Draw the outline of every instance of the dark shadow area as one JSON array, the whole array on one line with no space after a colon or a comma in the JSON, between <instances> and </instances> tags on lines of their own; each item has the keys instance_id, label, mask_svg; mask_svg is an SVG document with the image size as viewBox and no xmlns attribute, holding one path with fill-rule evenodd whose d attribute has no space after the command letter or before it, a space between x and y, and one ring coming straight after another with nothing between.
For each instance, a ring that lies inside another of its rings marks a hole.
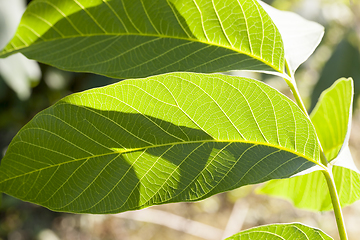
<instances>
[{"instance_id":1,"label":"dark shadow area","mask_svg":"<svg viewBox=\"0 0 360 240\"><path fill-rule=\"evenodd\" d=\"M343 77L347 78L349 77L353 78L354 82L354 106L357 102L357 99L360 93L360 57L359 46L355 46L349 39L351 32L347 34L336 48L332 55L325 65L321 73L318 81L314 88L313 92L311 96L311 103L310 112L312 111L316 104L322 92L323 91L328 88L338 79Z\"/></svg>"},{"instance_id":2,"label":"dark shadow area","mask_svg":"<svg viewBox=\"0 0 360 240\"><path fill-rule=\"evenodd\" d=\"M36 205L31 204L12 197L4 194L2 194L2 200L0 208L0 239L8 240L21 236L21 239L30 240L37 239L36 237L39 232L44 229L48 229L52 228L53 222L54 220L58 220L63 216L69 215L69 214L54 212Z\"/></svg>"},{"instance_id":3,"label":"dark shadow area","mask_svg":"<svg viewBox=\"0 0 360 240\"><path fill-rule=\"evenodd\" d=\"M44 79L46 74L54 68L41 64L41 69L43 74L42 78L36 86L32 86L32 96L27 100L20 100L12 89L8 87L0 76L0 164L4 153L11 140L21 128L27 123L40 111L48 107L56 102L60 99L72 93L107 85L118 81L118 80L96 75L84 73L69 73L67 76L67 85L60 89L51 88ZM72 214L55 212L43 207L19 200L6 194L2 194L3 196L0 202L0 240L12 239L21 236L21 239L28 240L37 239L39 233L45 229L52 229L63 225L62 221Z\"/></svg>"}]
</instances>

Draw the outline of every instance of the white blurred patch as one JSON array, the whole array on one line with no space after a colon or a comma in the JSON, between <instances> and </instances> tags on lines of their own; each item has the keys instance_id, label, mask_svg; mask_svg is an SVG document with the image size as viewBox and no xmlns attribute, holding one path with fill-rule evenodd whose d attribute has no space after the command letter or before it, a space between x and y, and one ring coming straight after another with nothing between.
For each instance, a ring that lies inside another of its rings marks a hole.
<instances>
[{"instance_id":1,"label":"white blurred patch","mask_svg":"<svg viewBox=\"0 0 360 240\"><path fill-rule=\"evenodd\" d=\"M40 240L60 240L59 236L58 238L57 236L53 231L49 229L44 229L46 230L42 230L39 234L37 239Z\"/></svg>"},{"instance_id":2,"label":"white blurred patch","mask_svg":"<svg viewBox=\"0 0 360 240\"><path fill-rule=\"evenodd\" d=\"M353 21L353 15L349 7L342 3L336 2L329 4L324 4L324 5L321 9L322 13L324 17L328 22L332 21L336 21L346 26L350 25Z\"/></svg>"},{"instance_id":3,"label":"white blurred patch","mask_svg":"<svg viewBox=\"0 0 360 240\"><path fill-rule=\"evenodd\" d=\"M348 144L343 148L341 149L338 156L331 162L334 166L338 166L346 168L356 172L359 174L360 174L360 172L356 166L352 157Z\"/></svg>"},{"instance_id":4,"label":"white blurred patch","mask_svg":"<svg viewBox=\"0 0 360 240\"><path fill-rule=\"evenodd\" d=\"M29 98L31 94L31 85L39 81L41 77L41 72L38 64L34 61L26 58L20 54L16 54L4 59L0 59L0 75L8 85L10 87L15 91L20 99L25 100ZM20 23L21 17L26 8L26 4L24 0L12 0L10 1L0 0L0 49L3 49L11 39L15 33L18 25Z\"/></svg>"},{"instance_id":5,"label":"white blurred patch","mask_svg":"<svg viewBox=\"0 0 360 240\"><path fill-rule=\"evenodd\" d=\"M324 169L317 165L314 166L309 168L305 170L291 176L290 178L291 178L304 175L317 171L323 170Z\"/></svg>"},{"instance_id":6,"label":"white blurred patch","mask_svg":"<svg viewBox=\"0 0 360 240\"><path fill-rule=\"evenodd\" d=\"M277 27L282 37L285 50L285 57L293 74L298 67L310 57L316 48L319 44L323 36L324 32L324 27L317 23L305 19L297 14L292 12L282 11L276 9L268 5L261 1L258 1L271 18Z\"/></svg>"},{"instance_id":7,"label":"white blurred patch","mask_svg":"<svg viewBox=\"0 0 360 240\"><path fill-rule=\"evenodd\" d=\"M70 73L68 72L62 71L58 69L54 68L49 68L44 75L44 80L48 87L55 90L60 90L65 89L68 85L69 81L69 77Z\"/></svg>"}]
</instances>

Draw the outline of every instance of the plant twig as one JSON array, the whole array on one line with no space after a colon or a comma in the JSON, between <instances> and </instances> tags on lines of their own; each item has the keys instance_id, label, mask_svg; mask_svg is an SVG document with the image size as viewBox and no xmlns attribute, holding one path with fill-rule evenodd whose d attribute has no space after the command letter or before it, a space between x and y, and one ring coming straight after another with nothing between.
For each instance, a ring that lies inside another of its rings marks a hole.
<instances>
[{"instance_id":1,"label":"plant twig","mask_svg":"<svg viewBox=\"0 0 360 240\"><path fill-rule=\"evenodd\" d=\"M348 240L347 232L346 231L345 224L343 216L341 209L341 206L339 198L333 176L332 171L332 166L327 167L330 170L326 171L322 171L326 179L331 199L334 211L338 229L339 235L341 240Z\"/></svg>"},{"instance_id":2,"label":"plant twig","mask_svg":"<svg viewBox=\"0 0 360 240\"><path fill-rule=\"evenodd\" d=\"M309 119L311 121L310 117L302 100L296 84L296 82L289 65L288 64L286 60L285 63L286 69L290 78L284 78L284 79L290 88L295 98L297 104L304 113ZM326 167L328 164L328 162L326 158L324 153L323 148L319 139L318 138L318 142L320 149L320 159L322 164Z\"/></svg>"},{"instance_id":3,"label":"plant twig","mask_svg":"<svg viewBox=\"0 0 360 240\"><path fill-rule=\"evenodd\" d=\"M249 204L241 199L240 199L235 202L235 203L227 224L221 239L224 239L229 237L239 232L242 228L242 226L244 222L249 208Z\"/></svg>"},{"instance_id":4,"label":"plant twig","mask_svg":"<svg viewBox=\"0 0 360 240\"><path fill-rule=\"evenodd\" d=\"M318 142L320 149L320 158L322 163L326 169L322 170L323 173L327 182L328 187L330 196L332 203L337 224L338 228L339 235L341 240L348 240L348 238L346 230L340 202L333 176L332 171L332 165L327 162L323 149L320 141L318 137ZM285 78L286 83L288 84L295 98L297 104L308 118L311 120L299 93L294 76L292 74L290 67L287 62L285 62L286 70L290 78Z\"/></svg>"}]
</instances>

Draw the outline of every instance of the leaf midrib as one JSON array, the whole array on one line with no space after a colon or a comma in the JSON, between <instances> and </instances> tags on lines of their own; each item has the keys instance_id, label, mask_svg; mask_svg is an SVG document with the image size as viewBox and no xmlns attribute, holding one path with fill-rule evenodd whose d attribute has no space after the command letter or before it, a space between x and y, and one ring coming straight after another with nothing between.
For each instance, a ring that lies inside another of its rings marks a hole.
<instances>
[{"instance_id":1,"label":"leaf midrib","mask_svg":"<svg viewBox=\"0 0 360 240\"><path fill-rule=\"evenodd\" d=\"M58 38L54 38L47 40L41 38L42 42L32 43L29 45L25 45L25 47L21 47L17 48L13 47L9 52L4 49L0 52L0 59L3 56L12 52L18 51L26 48L35 46L44 42L49 42L59 40L64 40L74 38L83 38L103 36L133 36L150 37L165 38L181 40L188 41L196 43L200 43L213 46L231 50L240 54L246 55L257 60L262 62L271 67L275 70L281 73L285 73L284 72L271 63L266 61L260 57L240 50L231 46L227 46L215 43L216 42L205 41L193 38L178 37L174 36L170 36L158 34L131 33L102 33L98 34L92 34L74 35Z\"/></svg>"},{"instance_id":2,"label":"leaf midrib","mask_svg":"<svg viewBox=\"0 0 360 240\"><path fill-rule=\"evenodd\" d=\"M72 160L55 164L39 169L29 172L10 178L8 178L0 182L0 184L18 178L34 173L42 171L51 168L74 162L105 156L113 154L122 154L145 150L153 148L172 146L183 144L206 143L212 143L210 142L219 143L244 143L249 144L266 146L276 148L283 151L289 152L300 157L305 159L325 169L327 168L319 162L308 157L307 156L293 150L280 146L268 143L244 140L218 140L212 139L214 140L209 140L189 141L170 143L148 146L139 148L135 148L123 150L118 150L115 148L110 148L114 152L105 153L77 159L72 159Z\"/></svg>"}]
</instances>

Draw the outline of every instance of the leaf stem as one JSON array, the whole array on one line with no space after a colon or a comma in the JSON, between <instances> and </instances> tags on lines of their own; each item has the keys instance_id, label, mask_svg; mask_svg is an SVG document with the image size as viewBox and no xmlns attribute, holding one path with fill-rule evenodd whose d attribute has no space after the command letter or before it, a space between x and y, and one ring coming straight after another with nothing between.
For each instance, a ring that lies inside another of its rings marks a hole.
<instances>
[{"instance_id":1,"label":"leaf stem","mask_svg":"<svg viewBox=\"0 0 360 240\"><path fill-rule=\"evenodd\" d=\"M330 164L328 167L328 171L322 171L326 179L331 199L337 224L339 235L341 240L348 240L347 232L346 231L345 224L343 216L341 209L341 206L339 198L333 176L332 171L332 167Z\"/></svg>"},{"instance_id":2,"label":"leaf stem","mask_svg":"<svg viewBox=\"0 0 360 240\"><path fill-rule=\"evenodd\" d=\"M304 113L310 120L311 121L310 117L302 100L299 92L297 86L296 82L291 69L287 62L288 61L285 61L285 65L289 78L284 78L284 79L290 88L292 92L297 104ZM320 157L321 163L325 166L329 165L328 164L328 162L326 158L321 144L319 138L318 141L320 149Z\"/></svg>"},{"instance_id":3,"label":"leaf stem","mask_svg":"<svg viewBox=\"0 0 360 240\"><path fill-rule=\"evenodd\" d=\"M297 86L296 82L289 65L288 65L287 61L285 61L285 65L287 73L290 78L284 78L284 79L290 88L295 98L297 104L305 114L309 117L308 113L307 112L306 108L302 100L299 92Z\"/></svg>"},{"instance_id":4,"label":"leaf stem","mask_svg":"<svg viewBox=\"0 0 360 240\"><path fill-rule=\"evenodd\" d=\"M327 182L328 187L330 196L332 203L337 224L338 228L339 235L341 240L348 240L348 238L346 230L340 202L333 176L332 171L332 165L328 163L323 150L320 140L318 138L318 142L320 149L320 156L321 162L326 168L326 170L322 170ZM290 67L285 60L285 65L287 73L289 78L284 78L286 82L290 88L295 98L297 104L308 118L311 120L309 115L299 93L294 76L293 75Z\"/></svg>"},{"instance_id":5,"label":"leaf stem","mask_svg":"<svg viewBox=\"0 0 360 240\"><path fill-rule=\"evenodd\" d=\"M297 104L305 114L309 117L309 116L307 112L306 108L302 100L296 84L295 80L291 74L290 70L287 70L289 73L289 77L291 78L284 78L284 79L290 88L292 92L294 97ZM287 69L288 69L288 65L286 62L286 65Z\"/></svg>"}]
</instances>

